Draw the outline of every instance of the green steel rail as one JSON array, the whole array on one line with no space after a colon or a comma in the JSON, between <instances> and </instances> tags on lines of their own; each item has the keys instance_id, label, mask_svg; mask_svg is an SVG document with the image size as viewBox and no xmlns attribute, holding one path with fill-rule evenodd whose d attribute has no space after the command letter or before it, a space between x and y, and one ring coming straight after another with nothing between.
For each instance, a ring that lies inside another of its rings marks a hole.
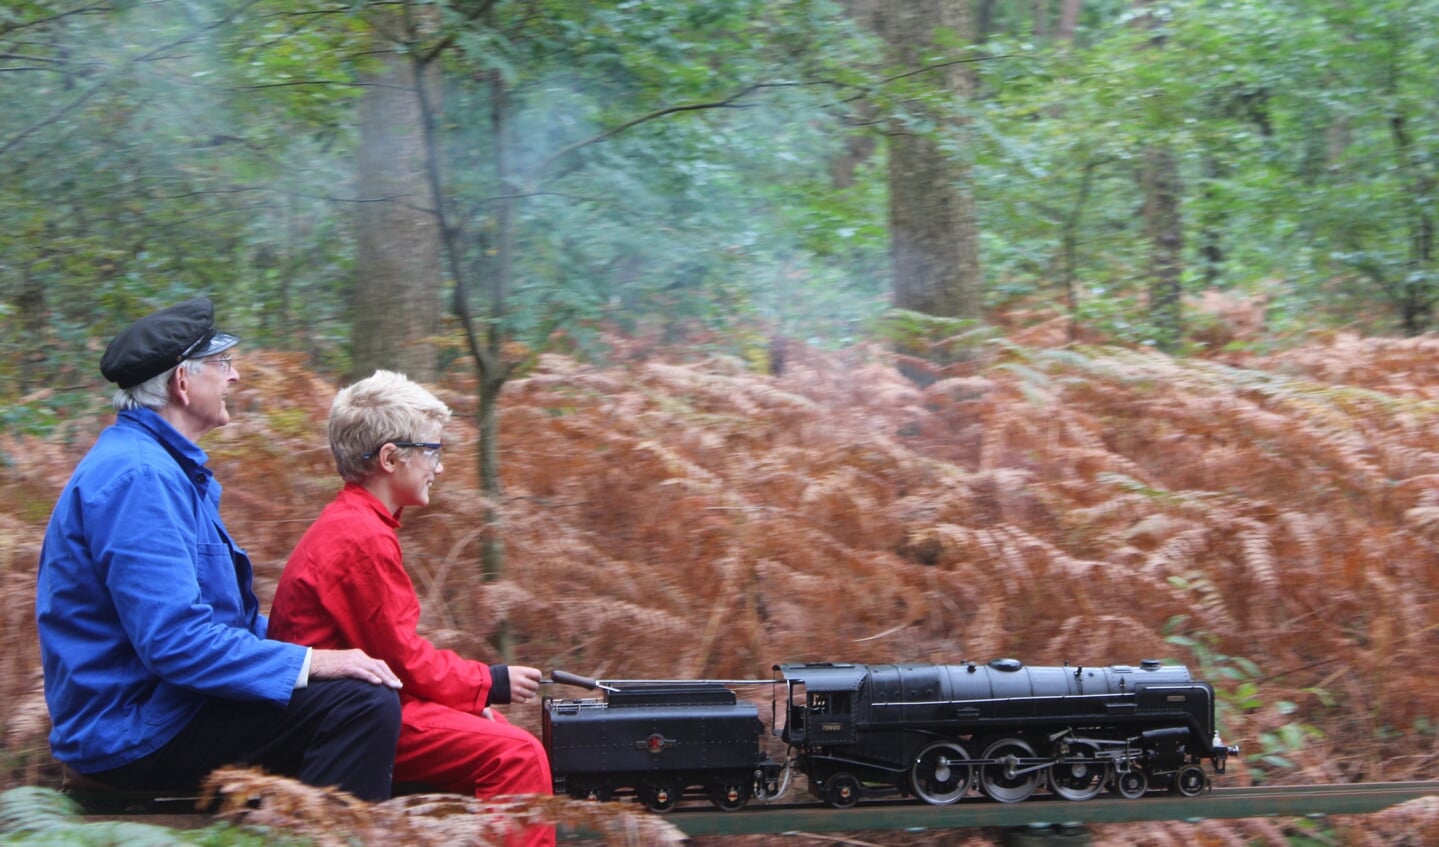
<instances>
[{"instance_id":1,"label":"green steel rail","mask_svg":"<svg viewBox=\"0 0 1439 847\"><path fill-rule=\"evenodd\" d=\"M662 817L690 837L832 832L917 831L992 827L1015 830L1040 827L1081 828L1088 824L1154 821L1196 822L1200 820L1266 817L1305 817L1372 813L1418 798L1439 794L1439 780L1358 784L1217 788L1192 798L1157 792L1136 800L1108 796L1077 802L1041 795L1017 804L999 803L975 796L948 806L931 806L915 801L867 800L850 809L833 809L817 803L773 805L753 802L743 810L727 813L708 806L683 807ZM122 809L92 810L88 820L121 818L180 828L204 826L211 818L193 811L194 797L153 802L146 814ZM596 835L560 828L561 841L588 840Z\"/></svg>"},{"instance_id":2,"label":"green steel rail","mask_svg":"<svg viewBox=\"0 0 1439 847\"><path fill-rule=\"evenodd\" d=\"M1218 788L1193 798L1158 793L1138 799L1102 798L1077 802L1039 796L1018 804L1002 804L973 797L948 806L930 806L912 802L870 801L842 811L819 805L769 805L753 803L742 811L727 812L711 809L679 809L664 817L689 836L780 834L790 832L816 832L898 830L916 831L976 827L1021 827L1150 821L1192 822L1204 819L1267 817L1292 817L1371 813L1414 799L1439 793L1439 781L1416 782L1234 788Z\"/></svg>"}]
</instances>

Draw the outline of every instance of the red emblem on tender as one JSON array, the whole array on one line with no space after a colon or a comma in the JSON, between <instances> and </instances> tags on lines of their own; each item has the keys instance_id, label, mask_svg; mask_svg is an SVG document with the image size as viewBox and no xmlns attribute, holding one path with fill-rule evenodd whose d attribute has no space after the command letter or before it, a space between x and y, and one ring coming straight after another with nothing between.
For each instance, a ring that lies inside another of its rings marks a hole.
<instances>
[{"instance_id":1,"label":"red emblem on tender","mask_svg":"<svg viewBox=\"0 0 1439 847\"><path fill-rule=\"evenodd\" d=\"M668 738L659 733L650 734L647 738L634 741L634 746L636 750L645 750L652 754L657 755L668 747L676 745L678 743L676 739Z\"/></svg>"}]
</instances>

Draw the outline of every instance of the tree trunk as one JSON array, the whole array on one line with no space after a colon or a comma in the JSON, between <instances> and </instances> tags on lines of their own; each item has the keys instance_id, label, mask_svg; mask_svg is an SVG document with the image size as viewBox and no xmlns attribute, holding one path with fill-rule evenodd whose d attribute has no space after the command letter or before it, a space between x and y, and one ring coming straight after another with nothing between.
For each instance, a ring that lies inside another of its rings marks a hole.
<instances>
[{"instance_id":1,"label":"tree trunk","mask_svg":"<svg viewBox=\"0 0 1439 847\"><path fill-rule=\"evenodd\" d=\"M977 319L982 317L982 295L975 202L968 182L967 165L942 149L934 134L918 134L902 121L894 122L889 140L890 247L895 307L936 316ZM890 61L903 68L918 68L938 52L933 43L936 28L950 29L963 44L973 42L968 0L904 0L890 3L876 15L880 33L889 46ZM971 97L975 84L968 65L953 61L957 56L949 55L950 62L933 72L942 75L942 86L962 100ZM921 122L936 119L950 133L963 130L962 122L919 105L914 107Z\"/></svg>"},{"instance_id":2,"label":"tree trunk","mask_svg":"<svg viewBox=\"0 0 1439 847\"><path fill-rule=\"evenodd\" d=\"M1404 177L1408 194L1404 199L1404 215L1408 238L1408 254L1406 258L1401 311L1401 323L1406 335L1412 337L1426 332L1431 326L1435 302L1439 295L1435 285L1435 219L1432 211L1436 193L1436 181L1431 169L1425 166L1427 157L1416 154L1405 115L1396 114L1389 120L1399 170Z\"/></svg>"},{"instance_id":3,"label":"tree trunk","mask_svg":"<svg viewBox=\"0 0 1439 847\"><path fill-rule=\"evenodd\" d=\"M492 69L487 76L491 91L491 126L495 144L494 165L498 194L494 242L485 245L483 236L475 236L481 241L480 258L472 264L463 260L467 248L461 244L462 226L453 225L441 193L440 150L430 85L418 87L425 169L436 202L433 209L442 260L453 278L452 305L477 372L477 422L480 438L478 470L485 501L481 515L486 531L481 535L480 582L492 582L503 577L505 569L499 439L499 396L514 367L504 359L503 349L507 334L504 318L508 310L507 298L511 285L513 244L513 179L510 160L512 146L507 88L501 71ZM483 332L478 329L472 311L470 277L472 273L486 280L484 288L488 298ZM513 639L508 620L496 621L493 645L504 662L512 659ZM433 67L438 60L438 53L414 59L416 67Z\"/></svg>"},{"instance_id":4,"label":"tree trunk","mask_svg":"<svg viewBox=\"0 0 1439 847\"><path fill-rule=\"evenodd\" d=\"M402 371L417 381L430 382L437 377L435 347L431 340L438 329L441 289L440 241L433 194L426 176L422 113L416 87L423 82L430 92L437 92L438 65L430 65L423 81L416 79L415 64L403 55L391 51L380 55L381 70L364 78L365 89L359 105L360 148L358 155L358 255L353 303L352 374L358 379L378 368Z\"/></svg>"},{"instance_id":5,"label":"tree trunk","mask_svg":"<svg viewBox=\"0 0 1439 847\"><path fill-rule=\"evenodd\" d=\"M18 367L20 390L22 395L46 385L51 375L46 364L50 357L49 309L46 298L46 287L41 275L36 273L29 263L20 263L21 285L14 297L15 323L20 330L16 337L25 340L16 346L19 360Z\"/></svg>"},{"instance_id":6,"label":"tree trunk","mask_svg":"<svg viewBox=\"0 0 1439 847\"><path fill-rule=\"evenodd\" d=\"M1182 301L1183 237L1181 213L1181 197L1182 185L1176 158L1172 150L1164 144L1153 144L1144 151L1140 183L1144 197L1143 218L1145 231L1149 246L1149 310L1158 349L1168 352L1176 350L1182 337Z\"/></svg>"},{"instance_id":7,"label":"tree trunk","mask_svg":"<svg viewBox=\"0 0 1439 847\"><path fill-rule=\"evenodd\" d=\"M1204 162L1204 186L1202 190L1203 197L1207 200L1206 209L1199 219L1199 245L1197 250L1204 289L1222 287L1225 272L1226 255L1223 235L1224 223L1222 212L1216 210L1220 205L1215 199L1215 185L1228 174L1227 163L1218 156L1206 155Z\"/></svg>"},{"instance_id":8,"label":"tree trunk","mask_svg":"<svg viewBox=\"0 0 1439 847\"><path fill-rule=\"evenodd\" d=\"M976 4L974 31L975 35L974 40L976 44L983 44L994 31L995 4L996 0L979 0Z\"/></svg>"},{"instance_id":9,"label":"tree trunk","mask_svg":"<svg viewBox=\"0 0 1439 847\"><path fill-rule=\"evenodd\" d=\"M1056 40L1063 42L1072 42L1076 31L1081 8L1082 0L1063 0L1061 8L1059 24L1056 33Z\"/></svg>"},{"instance_id":10,"label":"tree trunk","mask_svg":"<svg viewBox=\"0 0 1439 847\"><path fill-rule=\"evenodd\" d=\"M481 556L483 578L488 583L504 577L506 556L503 534L503 513L498 507L503 497L500 467L498 412L501 392L511 372L503 353L506 331L503 319L508 310L508 294L512 287L514 242L513 185L508 91L502 74L496 69L489 73L491 92L491 128L495 146L494 161L496 183L501 195L496 202L494 240L483 261L490 321L482 349L477 338L471 339L479 376L479 427L481 442L479 468L482 490L489 502L482 514L487 529L483 536ZM513 658L513 637L507 620L497 621L493 639L495 648L506 662Z\"/></svg>"},{"instance_id":11,"label":"tree trunk","mask_svg":"<svg viewBox=\"0 0 1439 847\"><path fill-rule=\"evenodd\" d=\"M1149 248L1148 286L1150 321L1154 331L1154 343L1158 349L1168 352L1176 351L1183 336L1182 313L1183 238L1181 207L1183 186L1176 154L1166 142L1154 141L1144 149L1139 179L1143 200L1143 225ZM1135 26L1154 28L1156 22L1146 11L1153 0L1136 0L1135 6L1141 13L1135 17ZM1148 49L1163 49L1163 36L1157 34L1149 40Z\"/></svg>"},{"instance_id":12,"label":"tree trunk","mask_svg":"<svg viewBox=\"0 0 1439 847\"><path fill-rule=\"evenodd\" d=\"M1093 186L1095 172L1100 164L1094 160L1086 160L1081 169L1081 181L1073 205L1062 221L1061 235L1062 278L1069 314L1068 339L1072 342L1078 340L1079 330L1079 283L1078 270L1080 229L1083 216L1087 209Z\"/></svg>"},{"instance_id":13,"label":"tree trunk","mask_svg":"<svg viewBox=\"0 0 1439 847\"><path fill-rule=\"evenodd\" d=\"M854 186L859 166L870 159L879 147L875 134L869 129L849 132L844 139L843 151L829 161L829 170L833 187L837 189L846 189ZM875 18L877 0L842 0L841 4L849 18L865 29L872 31L876 29ZM865 127L872 125L875 110L871 102L861 99L853 105L854 115L845 117L847 122Z\"/></svg>"}]
</instances>

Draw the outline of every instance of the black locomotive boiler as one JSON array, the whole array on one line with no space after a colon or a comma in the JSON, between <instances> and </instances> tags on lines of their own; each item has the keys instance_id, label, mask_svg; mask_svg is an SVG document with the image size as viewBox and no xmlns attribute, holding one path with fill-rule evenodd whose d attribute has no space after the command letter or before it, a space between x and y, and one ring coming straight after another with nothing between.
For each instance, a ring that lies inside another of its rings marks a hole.
<instances>
[{"instance_id":1,"label":"black locomotive boiler","mask_svg":"<svg viewBox=\"0 0 1439 847\"><path fill-rule=\"evenodd\" d=\"M974 790L998 802L1018 803L1042 788L1069 800L1085 800L1108 788L1131 799L1161 787L1192 797L1210 785L1202 761L1223 773L1226 757L1239 751L1222 743L1215 729L1213 686L1191 678L1187 668L1146 660L1139 665L1031 667L1009 658L982 665L812 663L775 665L775 679L729 682L772 686L771 728L790 748L786 762L777 762L761 750L763 727L754 704L740 702L723 681L629 681L607 685L608 699L545 699L543 721L556 793L603 799L632 791L649 809L668 811L684 796L704 796L727 811L784 794L793 773L804 774L810 792L832 807L846 808L867 797L912 796L936 806L956 802ZM593 683L558 671L556 681Z\"/></svg>"}]
</instances>

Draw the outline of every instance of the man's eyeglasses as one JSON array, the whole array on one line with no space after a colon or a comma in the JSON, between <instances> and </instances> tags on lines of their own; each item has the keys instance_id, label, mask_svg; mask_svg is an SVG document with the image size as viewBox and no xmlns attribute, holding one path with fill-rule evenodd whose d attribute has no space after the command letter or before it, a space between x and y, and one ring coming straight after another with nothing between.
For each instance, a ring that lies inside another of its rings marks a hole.
<instances>
[{"instance_id":1,"label":"man's eyeglasses","mask_svg":"<svg viewBox=\"0 0 1439 847\"><path fill-rule=\"evenodd\" d=\"M404 440L388 440L372 450L361 455L362 459L368 460L376 456L385 444L392 444L397 447L404 448L420 448L424 457L437 464L442 460L443 444L438 442L420 442Z\"/></svg>"},{"instance_id":2,"label":"man's eyeglasses","mask_svg":"<svg viewBox=\"0 0 1439 847\"><path fill-rule=\"evenodd\" d=\"M232 356L225 356L223 357L211 357L203 358L199 360L202 364L215 364L220 365L222 374L227 376L233 371Z\"/></svg>"}]
</instances>

